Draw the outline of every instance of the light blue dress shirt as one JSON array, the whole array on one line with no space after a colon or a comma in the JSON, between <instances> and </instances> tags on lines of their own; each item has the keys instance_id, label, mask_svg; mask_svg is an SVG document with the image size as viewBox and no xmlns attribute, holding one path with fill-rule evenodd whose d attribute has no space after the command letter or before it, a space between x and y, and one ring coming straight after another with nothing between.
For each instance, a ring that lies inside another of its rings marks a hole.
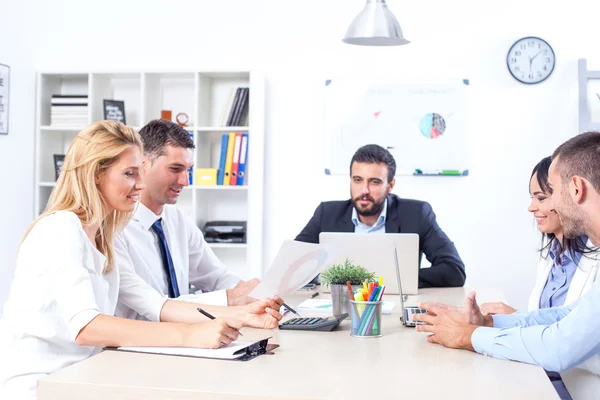
<instances>
[{"instance_id":1,"label":"light blue dress shirt","mask_svg":"<svg viewBox=\"0 0 600 400\"><path fill-rule=\"evenodd\" d=\"M384 206L379 217L376 222L373 226L369 226L363 223L359 220L357 212L355 208L353 208L352 213L352 222L355 226L355 233L385 233L385 227L387 211L387 198L384 203Z\"/></svg>"},{"instance_id":2,"label":"light blue dress shirt","mask_svg":"<svg viewBox=\"0 0 600 400\"><path fill-rule=\"evenodd\" d=\"M596 280L591 290L575 303L561 307L542 309L528 313L517 313L506 315L493 315L494 328L480 327L473 332L471 339L473 347L477 352L497 358L524 362L538 365L549 371L561 372L580 364L584 361L600 351L600 280Z\"/></svg>"},{"instance_id":3,"label":"light blue dress shirt","mask_svg":"<svg viewBox=\"0 0 600 400\"><path fill-rule=\"evenodd\" d=\"M553 264L549 274L545 285L540 297L539 308L546 308L562 306L566 299L569 288L575 274L578 265L583 253L568 250L561 252L561 246L559 240L554 239L550 245L549 254L553 261ZM580 239L585 243L587 242L587 236Z\"/></svg>"}]
</instances>

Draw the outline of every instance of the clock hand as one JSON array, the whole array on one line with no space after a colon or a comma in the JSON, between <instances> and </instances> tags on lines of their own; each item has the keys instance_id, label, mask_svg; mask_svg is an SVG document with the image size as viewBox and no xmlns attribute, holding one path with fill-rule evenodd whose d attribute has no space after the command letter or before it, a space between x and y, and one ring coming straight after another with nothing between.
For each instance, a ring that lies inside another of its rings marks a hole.
<instances>
[{"instance_id":1,"label":"clock hand","mask_svg":"<svg viewBox=\"0 0 600 400\"><path fill-rule=\"evenodd\" d=\"M530 62L534 61L532 60L534 59L542 52L540 51L534 56L532 57L534 58L530 58Z\"/></svg>"}]
</instances>

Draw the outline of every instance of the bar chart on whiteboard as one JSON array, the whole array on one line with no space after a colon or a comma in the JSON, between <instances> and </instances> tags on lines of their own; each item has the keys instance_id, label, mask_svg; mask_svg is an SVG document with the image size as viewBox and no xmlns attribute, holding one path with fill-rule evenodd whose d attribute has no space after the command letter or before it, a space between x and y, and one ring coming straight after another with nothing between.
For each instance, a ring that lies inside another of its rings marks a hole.
<instances>
[{"instance_id":1,"label":"bar chart on whiteboard","mask_svg":"<svg viewBox=\"0 0 600 400\"><path fill-rule=\"evenodd\" d=\"M398 175L414 174L416 170L430 172L447 170L468 171L469 165L469 136L467 119L468 97L468 81L463 79L438 83L377 83L352 79L332 79L325 82L325 136L326 150L325 173L330 174L347 174L350 160L355 151L360 147L367 144L377 144L389 150L396 159Z\"/></svg>"}]
</instances>

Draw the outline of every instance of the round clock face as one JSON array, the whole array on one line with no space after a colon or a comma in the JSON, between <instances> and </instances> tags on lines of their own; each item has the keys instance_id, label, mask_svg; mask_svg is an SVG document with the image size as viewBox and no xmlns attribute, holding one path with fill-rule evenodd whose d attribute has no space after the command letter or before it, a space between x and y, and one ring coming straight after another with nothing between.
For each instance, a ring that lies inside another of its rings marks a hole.
<instances>
[{"instance_id":1,"label":"round clock face","mask_svg":"<svg viewBox=\"0 0 600 400\"><path fill-rule=\"evenodd\" d=\"M510 49L507 55L507 65L510 72L514 78L523 83L528 84L534 84L539 83L548 78L553 71L555 64L555 55L551 46L545 40L535 37L525 37L515 42Z\"/></svg>"}]
</instances>

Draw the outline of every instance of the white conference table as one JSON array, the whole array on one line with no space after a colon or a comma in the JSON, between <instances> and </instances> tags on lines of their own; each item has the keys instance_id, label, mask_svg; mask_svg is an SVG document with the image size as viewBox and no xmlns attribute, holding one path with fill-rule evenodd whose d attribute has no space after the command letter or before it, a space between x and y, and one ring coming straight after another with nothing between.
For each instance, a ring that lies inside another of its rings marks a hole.
<instances>
[{"instance_id":1,"label":"white conference table","mask_svg":"<svg viewBox=\"0 0 600 400\"><path fill-rule=\"evenodd\" d=\"M265 355L243 362L110 351L105 351L40 380L38 384L38 398L44 400L77 400L230 399L393 399L408 398L431 399L559 399L542 367L495 359L467 351L448 349L426 342L426 333L418 333L412 328L403 327L399 321L400 309L397 296L385 296L384 300L396 301L393 315L384 315L381 338L354 338L349 335L350 321L346 319L336 332L317 332L243 329L245 341L272 336L269 342L281 344L272 355ZM408 305L414 305L419 301L437 301L460 306L468 290L463 288L421 289L418 296L409 296ZM499 291L489 290L478 292L480 302L505 300ZM310 296L312 292L301 292L285 301L293 307Z\"/></svg>"}]
</instances>

